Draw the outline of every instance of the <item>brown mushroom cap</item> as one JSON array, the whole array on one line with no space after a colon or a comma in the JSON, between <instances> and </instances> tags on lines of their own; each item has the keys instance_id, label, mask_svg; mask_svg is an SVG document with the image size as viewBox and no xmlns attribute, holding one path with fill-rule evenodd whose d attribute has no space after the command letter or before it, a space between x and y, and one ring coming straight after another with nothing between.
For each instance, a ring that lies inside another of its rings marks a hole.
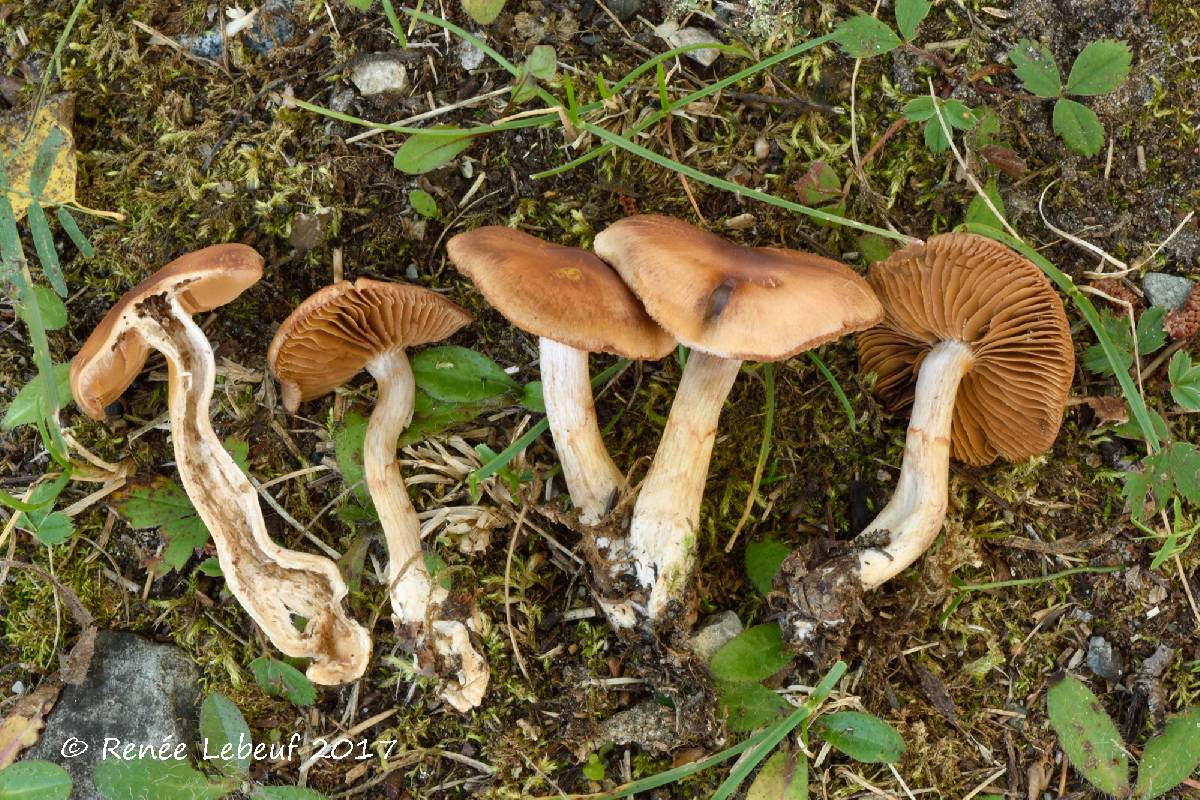
<instances>
[{"instance_id":1,"label":"brown mushroom cap","mask_svg":"<svg viewBox=\"0 0 1200 800\"><path fill-rule=\"evenodd\" d=\"M414 285L361 278L354 282L342 281L319 290L298 306L280 326L269 347L267 363L281 386L284 407L293 413L300 403L320 396L343 384L356 374L373 358L389 350L407 348L445 339L473 320L469 312L434 292Z\"/></svg>"},{"instance_id":2,"label":"brown mushroom cap","mask_svg":"<svg viewBox=\"0 0 1200 800\"><path fill-rule=\"evenodd\" d=\"M594 247L599 256L611 264L644 304L651 317L682 343L694 349L723 357L762 361L780 360L878 323L884 312L867 283L848 266L816 255L791 250L740 246L677 219L655 215L640 215L619 220L596 237Z\"/></svg>"},{"instance_id":3,"label":"brown mushroom cap","mask_svg":"<svg viewBox=\"0 0 1200 800\"><path fill-rule=\"evenodd\" d=\"M887 311L883 324L857 336L862 371L877 373L876 392L893 410L911 405L919 367L929 349L939 341L958 339L973 349L975 362L961 382L955 402L952 425L952 456L977 467L990 463L999 455L1016 462L1049 449L1057 434L1074 370L1074 352L1067 319L1060 299L1039 268L1004 245L976 234L950 233L932 237L926 244L907 247L871 267L868 278Z\"/></svg>"},{"instance_id":4,"label":"brown mushroom cap","mask_svg":"<svg viewBox=\"0 0 1200 800\"><path fill-rule=\"evenodd\" d=\"M603 352L634 359L660 360L675 347L675 340L652 320L636 297L609 266L586 250L553 244L515 229L490 225L457 235L447 242L447 253L458 269L473 281L490 305L523 331L588 352Z\"/></svg>"},{"instance_id":5,"label":"brown mushroom cap","mask_svg":"<svg viewBox=\"0 0 1200 800\"><path fill-rule=\"evenodd\" d=\"M230 302L261 278L264 259L252 248L243 244L229 243L207 247L184 255L166 265L122 296L99 323L71 362L70 386L77 405L92 418L102 420L105 416L105 407L117 399L136 377L148 356L149 347L131 322L139 304L147 297L167 292L174 294L184 311L191 314L210 310Z\"/></svg>"}]
</instances>

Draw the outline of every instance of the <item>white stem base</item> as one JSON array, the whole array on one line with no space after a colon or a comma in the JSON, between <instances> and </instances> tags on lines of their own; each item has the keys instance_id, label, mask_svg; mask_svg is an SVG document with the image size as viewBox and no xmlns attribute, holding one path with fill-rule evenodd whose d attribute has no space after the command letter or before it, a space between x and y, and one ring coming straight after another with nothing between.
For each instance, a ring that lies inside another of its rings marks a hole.
<instances>
[{"instance_id":1,"label":"white stem base","mask_svg":"<svg viewBox=\"0 0 1200 800\"><path fill-rule=\"evenodd\" d=\"M636 503L631 524L628 553L635 565L637 581L649 591L645 611L651 622L661 619L673 600L683 599L696 557L699 515L721 409L740 369L741 361L691 351L658 448Z\"/></svg>"},{"instance_id":2,"label":"white stem base","mask_svg":"<svg viewBox=\"0 0 1200 800\"><path fill-rule=\"evenodd\" d=\"M972 367L973 357L970 347L961 341L945 341L934 346L920 367L901 469L896 490L888 504L864 532L887 531L890 542L882 548L864 550L859 557L860 579L864 589L876 588L914 563L931 545L940 531L947 507L951 425L956 394L962 378Z\"/></svg>"},{"instance_id":3,"label":"white stem base","mask_svg":"<svg viewBox=\"0 0 1200 800\"><path fill-rule=\"evenodd\" d=\"M596 417L588 367L588 352L541 337L539 341L543 396L548 421L563 472L563 477L574 506L579 510L581 523L594 525L607 514L624 482L624 478L613 462L603 442Z\"/></svg>"},{"instance_id":4,"label":"white stem base","mask_svg":"<svg viewBox=\"0 0 1200 800\"><path fill-rule=\"evenodd\" d=\"M481 704L488 683L489 673L486 660L472 647L468 628L478 631L479 621L473 613L465 620L443 620L438 617L449 593L433 581L427 569L421 544L419 518L409 499L397 460L397 441L411 421L414 405L415 384L408 358L402 350L394 350L377 356L365 366L380 387L377 402L368 424L364 446L364 470L367 486L382 525L388 551L389 596L396 622L417 644L418 653L424 644L432 648L435 663L452 665L453 675L439 675L449 680L441 689L441 696L460 712ZM430 664L418 664L421 668L441 672Z\"/></svg>"},{"instance_id":5,"label":"white stem base","mask_svg":"<svg viewBox=\"0 0 1200 800\"><path fill-rule=\"evenodd\" d=\"M171 295L161 295L143 300L139 328L149 344L164 355L168 364L169 415L175 457L182 484L212 536L228 588L278 649L289 656L313 659L306 674L315 683L333 685L357 679L365 671L372 645L367 631L345 615L341 603L348 590L335 564L327 558L282 548L270 539L254 488L226 450L211 426L209 405L214 386L215 366L211 347L202 331ZM308 620L301 631L292 622L300 616Z\"/></svg>"}]
</instances>

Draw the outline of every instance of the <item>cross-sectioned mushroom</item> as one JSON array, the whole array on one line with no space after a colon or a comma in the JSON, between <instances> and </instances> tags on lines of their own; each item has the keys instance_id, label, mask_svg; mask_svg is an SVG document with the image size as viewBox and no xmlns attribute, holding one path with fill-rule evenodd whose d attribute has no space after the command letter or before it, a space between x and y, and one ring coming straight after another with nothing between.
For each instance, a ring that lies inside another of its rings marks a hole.
<instances>
[{"instance_id":1,"label":"cross-sectioned mushroom","mask_svg":"<svg viewBox=\"0 0 1200 800\"><path fill-rule=\"evenodd\" d=\"M169 417L175 457L183 487L212 536L229 589L278 649L292 657L312 658L307 674L315 683L336 684L354 680L363 674L371 652L368 631L347 617L341 606L347 588L335 564L326 558L280 547L270 539L255 490L212 429L209 406L214 387L215 368L212 347L190 315L229 303L262 276L262 259L252 248L235 243L207 247L180 257L126 293L106 315L71 362L70 386L78 406L91 417L102 421L106 407L124 392L140 371L151 349L159 351L167 360Z\"/></svg>"},{"instance_id":2,"label":"cross-sectioned mushroom","mask_svg":"<svg viewBox=\"0 0 1200 800\"><path fill-rule=\"evenodd\" d=\"M490 304L517 327L539 337L540 367L547 418L570 496L584 524L595 524L606 515L624 484L624 475L615 465L604 444L597 422L588 368L588 353L602 352L634 359L660 360L675 347L674 339L657 325L611 267L591 253L578 248L556 245L511 228L488 226L457 235L447 243L447 252L457 268L471 279Z\"/></svg>"},{"instance_id":3,"label":"cross-sectioned mushroom","mask_svg":"<svg viewBox=\"0 0 1200 800\"><path fill-rule=\"evenodd\" d=\"M389 596L395 620L406 646L415 654L420 668L446 679L440 695L457 709L463 712L481 704L489 679L488 663L472 644L471 634L479 631L481 622L472 598L453 595L434 581L428 571L421 546L419 517L412 505L397 462L397 441L412 419L415 397L414 377L405 350L447 338L471 321L471 314L437 293L412 285L361 278L354 282L343 281L323 288L308 298L282 323L269 348L268 363L280 386L284 408L294 413L301 402L319 397L337 388L365 368L378 384L378 397L366 430L364 465L366 484L379 516L388 549Z\"/></svg>"},{"instance_id":4,"label":"cross-sectioned mushroom","mask_svg":"<svg viewBox=\"0 0 1200 800\"><path fill-rule=\"evenodd\" d=\"M861 592L878 587L917 560L939 534L947 507L949 458L982 467L1000 457L1016 463L1049 449L1057 435L1074 370L1074 354L1067 319L1060 299L1037 266L995 241L974 234L950 233L898 251L870 268L868 279L886 310L884 323L857 336L862 372L877 374L876 393L894 410L911 409L900 476L891 500L848 551L816 566L786 562L775 584L787 593L783 625L785 638L803 653L820 657L839 644L860 605Z\"/></svg>"},{"instance_id":5,"label":"cross-sectioned mushroom","mask_svg":"<svg viewBox=\"0 0 1200 800\"><path fill-rule=\"evenodd\" d=\"M882 308L867 283L846 265L812 254L783 249L743 247L676 219L651 214L621 219L596 236L595 251L616 270L644 304L651 317L691 350L660 443L635 505L628 546L638 582L648 593L645 612L651 623L681 611L689 581L696 554L699 514L720 411L744 360L779 361L874 324L882 318Z\"/></svg>"}]
</instances>

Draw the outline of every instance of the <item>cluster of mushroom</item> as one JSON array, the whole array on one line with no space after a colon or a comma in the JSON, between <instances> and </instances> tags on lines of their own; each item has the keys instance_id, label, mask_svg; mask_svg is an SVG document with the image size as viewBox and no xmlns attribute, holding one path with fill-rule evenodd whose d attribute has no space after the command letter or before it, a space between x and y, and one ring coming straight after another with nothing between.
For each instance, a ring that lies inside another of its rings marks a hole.
<instances>
[{"instance_id":1,"label":"cluster of mushroom","mask_svg":"<svg viewBox=\"0 0 1200 800\"><path fill-rule=\"evenodd\" d=\"M777 578L775 603L786 638L797 650L816 656L844 636L866 590L876 588L911 564L935 541L947 506L949 457L982 466L1001 456L1016 462L1048 449L1057 434L1074 368L1073 350L1062 302L1036 266L995 241L971 234L944 234L901 250L872 267L866 282L847 266L809 253L773 248L742 247L679 220L653 214L621 219L596 236L593 252L548 243L508 228L486 227L456 236L446 245L451 259L503 316L538 338L546 411L568 491L583 524L594 527L592 560L602 605L613 625L624 628L690 620L689 586L696 555L701 503L721 409L744 360L779 361L855 331L863 372L877 374L876 390L894 409L912 408L898 487L890 502L862 535L822 564L790 559ZM655 456L636 498L626 534L622 521L605 518L629 487L601 440L586 364L589 351L650 360L665 356L677 343L691 349Z\"/></svg>"},{"instance_id":2,"label":"cluster of mushroom","mask_svg":"<svg viewBox=\"0 0 1200 800\"><path fill-rule=\"evenodd\" d=\"M591 535L589 552L603 609L619 629L689 622L700 510L720 413L744 360L779 361L855 331L863 370L877 375L876 392L894 408L912 407L898 486L893 498L861 536L818 565L790 558L776 579L778 616L789 643L812 656L843 637L865 591L877 587L913 563L935 539L945 516L949 457L975 465L1026 458L1049 448L1057 433L1073 371L1073 350L1062 304L1037 267L991 239L949 233L899 251L871 268L866 281L840 262L788 249L742 247L676 219L642 214L615 222L595 238L595 252L552 244L512 229L489 226L453 237L446 246L451 259L493 306L520 328L538 337L546 413L570 498ZM248 246L225 243L177 258L126 294L106 315L71 363L71 390L80 409L97 420L133 381L153 348L167 359L170 429L181 482L212 535L229 590L277 647L288 656L312 659L307 674L316 683L339 684L360 678L370 658L371 635L341 607L348 590L335 563L326 558L281 547L270 539L255 490L212 429L209 411L215 372L212 346L191 316L230 302L262 277L262 258ZM365 478L388 545L388 596L401 642L424 674L439 677L441 697L463 712L481 704L490 675L479 648L480 616L471 598L439 587L426 569L418 522L397 464L396 443L414 413L414 381L405 350L449 337L471 321L471 314L434 292L406 284L361 279L325 287L306 300L280 325L267 356L288 412L337 388L365 368L379 387L364 446ZM610 512L632 491L603 443L593 401L587 354L601 352L639 360L660 360L680 344L690 351L656 454L636 496L628 528Z\"/></svg>"},{"instance_id":3,"label":"cluster of mushroom","mask_svg":"<svg viewBox=\"0 0 1200 800\"><path fill-rule=\"evenodd\" d=\"M262 259L252 248L237 243L205 248L177 259L131 290L109 311L71 363L71 390L80 408L95 419L133 382L153 348L167 360L169 417L175 458L182 484L212 536L229 590L279 649L289 656L312 659L307 674L316 683L336 685L360 678L368 664L371 647L369 631L347 616L341 604L348 591L336 564L327 558L282 548L270 539L255 490L214 433L208 411L216 376L212 347L191 315L229 303L262 276ZM402 644L415 655L417 670L441 678L440 695L461 712L481 704L489 679L488 665L473 643L481 622L471 599L455 596L431 580L421 550L419 523L396 464L396 441L412 417L414 384L404 349L445 338L471 321L469 313L434 292L408 285L362 279L326 287L309 298L282 324L268 351L270 367L281 384L284 406L293 413L301 402L330 392L365 367L380 385L377 405L369 423L364 450L365 480L380 517L389 553L389 597Z\"/></svg>"}]
</instances>

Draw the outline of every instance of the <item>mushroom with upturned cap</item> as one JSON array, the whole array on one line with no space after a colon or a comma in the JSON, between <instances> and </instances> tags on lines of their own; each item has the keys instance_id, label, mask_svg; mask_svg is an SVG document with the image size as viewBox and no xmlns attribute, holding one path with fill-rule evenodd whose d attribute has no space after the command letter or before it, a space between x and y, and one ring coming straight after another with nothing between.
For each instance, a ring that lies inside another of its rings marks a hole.
<instances>
[{"instance_id":1,"label":"mushroom with upturned cap","mask_svg":"<svg viewBox=\"0 0 1200 800\"><path fill-rule=\"evenodd\" d=\"M677 219L652 214L621 219L596 236L594 248L599 256L612 265L643 303L652 318L691 350L660 443L634 508L628 546L638 581L648 592L645 613L652 622L664 619L672 603L682 602L695 558L699 513L720 412L743 360L779 361L877 323L884 313L868 284L848 266L816 255L785 249L743 247Z\"/></svg>"},{"instance_id":2,"label":"mushroom with upturned cap","mask_svg":"<svg viewBox=\"0 0 1200 800\"><path fill-rule=\"evenodd\" d=\"M893 410L912 406L900 475L893 497L848 552L813 568L788 559L775 582L786 595L782 625L786 639L803 653L821 658L840 645L864 591L874 589L909 566L930 546L940 530L947 506L949 457L980 467L1001 457L1016 463L1049 449L1057 435L1074 370L1074 353L1067 319L1060 299L1038 267L1003 245L978 235L951 232L900 250L870 268L868 279L886 309L884 323L857 336L862 372L877 374L875 391Z\"/></svg>"},{"instance_id":3,"label":"mushroom with upturned cap","mask_svg":"<svg viewBox=\"0 0 1200 800\"><path fill-rule=\"evenodd\" d=\"M588 369L588 353L602 352L633 359L659 360L675 348L674 340L647 315L640 302L611 268L593 254L577 248L552 244L520 231L495 225L456 235L447 244L447 252L458 269L473 281L488 302L517 327L539 337L540 367L547 418L570 497L585 524L594 524L604 517L624 483L623 473L615 466L605 446L598 427Z\"/></svg>"},{"instance_id":4,"label":"mushroom with upturned cap","mask_svg":"<svg viewBox=\"0 0 1200 800\"><path fill-rule=\"evenodd\" d=\"M295 412L300 403L331 392L365 368L380 387L375 407L368 423L364 446L364 471L367 488L377 510L387 544L389 595L395 619L422 668L448 680L440 695L457 709L463 712L481 704L490 676L485 658L473 648L470 634L480 630L479 614L470 598L452 597L429 576L422 551L419 519L408 497L396 458L396 441L411 421L416 387L405 349L445 339L472 321L469 313L437 293L412 285L361 278L354 282L342 281L319 290L298 306L280 326L268 350L268 365L281 386L281 398L287 411Z\"/></svg>"},{"instance_id":5,"label":"mushroom with upturned cap","mask_svg":"<svg viewBox=\"0 0 1200 800\"><path fill-rule=\"evenodd\" d=\"M176 463L185 490L212 536L229 590L281 651L290 656L313 659L307 674L315 683L336 684L354 680L363 674L371 651L368 632L346 616L340 604L348 591L335 564L326 558L279 547L268 535L255 490L214 433L209 414L215 371L212 347L190 315L229 303L262 276L262 258L249 246L224 243L181 256L126 293L100 323L71 362L70 390L81 410L97 420L105 418L105 407L119 397L139 373L151 349L161 351L168 363L169 418ZM299 616L307 620L301 631L292 622Z\"/></svg>"}]
</instances>

